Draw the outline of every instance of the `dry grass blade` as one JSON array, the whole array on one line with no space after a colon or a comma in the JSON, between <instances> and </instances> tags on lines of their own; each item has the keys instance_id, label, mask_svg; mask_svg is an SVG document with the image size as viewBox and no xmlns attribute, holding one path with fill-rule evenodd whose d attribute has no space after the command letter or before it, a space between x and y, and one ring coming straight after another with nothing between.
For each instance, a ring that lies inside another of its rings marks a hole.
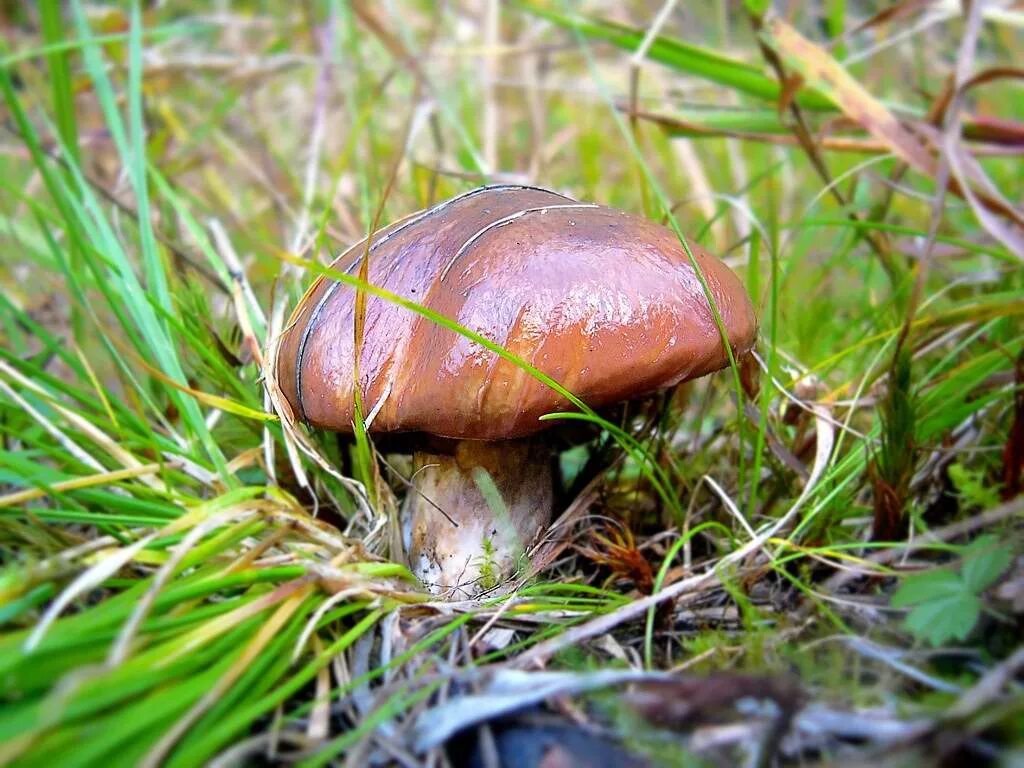
<instances>
[{"instance_id":1,"label":"dry grass blade","mask_svg":"<svg viewBox=\"0 0 1024 768\"><path fill-rule=\"evenodd\" d=\"M94 475L84 476L52 484L47 488L30 489L0 496L0 508L16 506L35 499L43 498L49 495L51 491L62 492L115 484L124 480L138 478L157 473L172 466L172 463L163 464L151 463L125 469L103 472Z\"/></svg>"},{"instance_id":2,"label":"dry grass blade","mask_svg":"<svg viewBox=\"0 0 1024 768\"><path fill-rule=\"evenodd\" d=\"M143 466L139 460L110 436L87 419L68 409L58 402L45 390L18 372L4 361L0 361L0 372L22 386L48 401L50 407L62 416L64 420L90 439L126 468L137 469ZM139 475L140 480L156 490L167 491L167 487L157 478L151 477L148 473ZM104 406L113 424L118 425L109 404L104 397ZM86 464L100 471L105 471L102 466L90 458ZM71 451L73 455L79 455Z\"/></svg>"},{"instance_id":3,"label":"dry grass blade","mask_svg":"<svg viewBox=\"0 0 1024 768\"><path fill-rule=\"evenodd\" d=\"M764 22L771 41L787 60L793 63L806 82L825 89L836 101L846 115L887 146L892 153L913 167L931 177L935 172L935 159L929 151L926 143L903 126L881 101L875 98L832 57L823 49L814 44L777 16L769 16Z\"/></svg>"},{"instance_id":4,"label":"dry grass blade","mask_svg":"<svg viewBox=\"0 0 1024 768\"><path fill-rule=\"evenodd\" d=\"M217 702L243 673L295 611L313 588L312 584L297 582L280 589L278 597L287 596L271 617L263 624L236 661L208 692L182 717L171 727L140 763L143 768L155 768L163 763L168 752L199 717Z\"/></svg>"},{"instance_id":5,"label":"dry grass blade","mask_svg":"<svg viewBox=\"0 0 1024 768\"><path fill-rule=\"evenodd\" d=\"M83 464L99 472L104 472L104 466L82 449L77 443L61 430L49 419L28 402L4 381L0 379L0 392L12 400L27 413L31 415L43 428L59 441L65 450ZM3 499L0 497L0 506L4 505Z\"/></svg>"},{"instance_id":6,"label":"dry grass blade","mask_svg":"<svg viewBox=\"0 0 1024 768\"><path fill-rule=\"evenodd\" d=\"M807 83L829 95L848 117L855 121L913 168L931 178L937 177L938 166L935 154L936 148L920 130L911 130L854 78L822 48L809 41L782 19L774 15L765 19L765 27L771 41L788 61L794 65ZM968 200L972 197L984 205L986 210L1007 218L1018 227L1024 227L1024 214L991 189L977 189L982 182L979 169L974 174L962 173L963 180L951 185L951 190ZM1017 255L1024 257L1024 250Z\"/></svg>"},{"instance_id":7,"label":"dry grass blade","mask_svg":"<svg viewBox=\"0 0 1024 768\"><path fill-rule=\"evenodd\" d=\"M139 627L150 611L155 600L160 591L167 583L183 559L196 544L212 530L238 515L234 510L220 514L213 515L191 529L177 546L172 549L171 555L154 575L150 587L136 606L129 618L122 626L108 656L107 665L113 667L122 664L128 655L132 641L138 631ZM252 514L242 514L237 520L242 521L250 518Z\"/></svg>"},{"instance_id":8,"label":"dry grass blade","mask_svg":"<svg viewBox=\"0 0 1024 768\"><path fill-rule=\"evenodd\" d=\"M342 474L323 455L314 442L297 425L297 419L281 390L276 377L278 355L281 335L279 334L271 338L265 358L264 385L270 406L281 422L284 433L284 440L291 464L302 487L309 488L309 483L299 453L306 455L314 464L334 478L348 490L359 505L363 515L370 521L374 517L365 488L357 481Z\"/></svg>"},{"instance_id":9,"label":"dry grass blade","mask_svg":"<svg viewBox=\"0 0 1024 768\"><path fill-rule=\"evenodd\" d=\"M121 548L103 558L95 565L83 572L73 580L49 606L25 642L24 649L29 652L35 649L62 612L76 599L90 590L96 588L130 562L155 538L157 534L150 534L129 546Z\"/></svg>"}]
</instances>

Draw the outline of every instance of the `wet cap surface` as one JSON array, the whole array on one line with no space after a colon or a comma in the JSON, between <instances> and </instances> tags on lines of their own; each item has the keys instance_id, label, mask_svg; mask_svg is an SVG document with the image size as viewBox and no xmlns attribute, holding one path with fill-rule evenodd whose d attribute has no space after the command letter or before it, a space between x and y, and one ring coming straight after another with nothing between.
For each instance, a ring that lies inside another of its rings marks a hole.
<instances>
[{"instance_id":1,"label":"wet cap surface","mask_svg":"<svg viewBox=\"0 0 1024 768\"><path fill-rule=\"evenodd\" d=\"M674 233L645 219L534 188L509 186L478 189L390 226L376 235L369 255L369 281L450 318L502 346L556 380L593 408L640 396L727 366L728 358L697 275ZM420 431L460 439L503 439L528 435L552 425L537 418L573 406L530 374L469 339L383 299L367 295L363 345L359 363L364 409L375 412L371 432ZM280 345L277 374L282 390L297 416L316 428L351 432L353 415L353 358L355 289L324 277L313 286L293 314ZM723 263L690 244L707 282L735 351L744 353L753 343L757 331L753 308L740 281ZM332 268L355 273L366 249L361 244L339 258Z\"/></svg>"}]
</instances>

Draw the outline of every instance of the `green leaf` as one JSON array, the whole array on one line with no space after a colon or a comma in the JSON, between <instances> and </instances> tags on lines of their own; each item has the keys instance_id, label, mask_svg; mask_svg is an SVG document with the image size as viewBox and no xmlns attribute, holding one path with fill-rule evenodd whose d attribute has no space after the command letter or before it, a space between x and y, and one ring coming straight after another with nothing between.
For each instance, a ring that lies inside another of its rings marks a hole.
<instances>
[{"instance_id":1,"label":"green leaf","mask_svg":"<svg viewBox=\"0 0 1024 768\"><path fill-rule=\"evenodd\" d=\"M770 8L771 4L770 0L744 0L744 5L748 11L758 17L763 16L766 11Z\"/></svg>"},{"instance_id":2,"label":"green leaf","mask_svg":"<svg viewBox=\"0 0 1024 768\"><path fill-rule=\"evenodd\" d=\"M905 618L904 624L914 636L927 642L934 646L938 646L952 639L962 640L967 637L976 624L980 614L980 602L977 597L966 592L962 592L958 595L950 595L926 601L915 607Z\"/></svg>"},{"instance_id":3,"label":"green leaf","mask_svg":"<svg viewBox=\"0 0 1024 768\"><path fill-rule=\"evenodd\" d=\"M893 596L892 601L893 608L908 607L928 601L939 600L951 597L956 597L967 593L964 583L959 575L948 569L936 569L907 577Z\"/></svg>"},{"instance_id":4,"label":"green leaf","mask_svg":"<svg viewBox=\"0 0 1024 768\"><path fill-rule=\"evenodd\" d=\"M1012 551L1004 545L1000 545L996 536L990 534L979 537L965 549L960 574L946 568L935 569L907 577L892 597L891 606L898 608L912 608L904 620L905 627L917 638L936 646L952 639L964 640L976 624L980 615L982 604L978 595L992 584L1009 565L1012 558Z\"/></svg>"},{"instance_id":5,"label":"green leaf","mask_svg":"<svg viewBox=\"0 0 1024 768\"><path fill-rule=\"evenodd\" d=\"M979 537L966 548L961 574L965 586L972 594L979 594L993 584L1006 569L1012 560L1012 553L1009 547L999 544L997 537L991 533Z\"/></svg>"}]
</instances>

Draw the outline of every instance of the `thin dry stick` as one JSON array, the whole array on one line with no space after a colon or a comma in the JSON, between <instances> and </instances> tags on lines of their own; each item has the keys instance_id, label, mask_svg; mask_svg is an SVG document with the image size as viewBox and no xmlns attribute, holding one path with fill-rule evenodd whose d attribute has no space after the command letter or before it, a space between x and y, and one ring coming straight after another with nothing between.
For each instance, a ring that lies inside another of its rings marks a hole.
<instances>
[{"instance_id":1,"label":"thin dry stick","mask_svg":"<svg viewBox=\"0 0 1024 768\"><path fill-rule=\"evenodd\" d=\"M1009 657L989 670L969 689L962 696L946 713L946 719L963 719L971 716L998 698L1002 689L1014 680L1018 673L1024 666L1024 648L1019 648Z\"/></svg>"}]
</instances>

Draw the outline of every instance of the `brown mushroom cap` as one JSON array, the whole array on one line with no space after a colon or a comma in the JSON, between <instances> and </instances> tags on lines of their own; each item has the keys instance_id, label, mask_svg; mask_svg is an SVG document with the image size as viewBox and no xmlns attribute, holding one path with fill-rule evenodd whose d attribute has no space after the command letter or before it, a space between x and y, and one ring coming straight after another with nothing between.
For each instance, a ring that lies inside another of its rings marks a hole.
<instances>
[{"instance_id":1,"label":"brown mushroom cap","mask_svg":"<svg viewBox=\"0 0 1024 768\"><path fill-rule=\"evenodd\" d=\"M614 209L577 202L553 192L519 185L477 189L399 222L377 234L370 250L369 281L451 318L504 347L547 374L594 408L638 397L727 366L728 359L701 284L676 236L668 229ZM375 432L419 431L450 438L492 440L525 436L551 425L537 417L571 407L561 396L523 370L471 340L386 300L368 295L360 370L364 408L375 413L371 428ZM323 277L313 285L294 312L279 346L277 376L284 394L297 416L313 427L351 432L353 416L353 319L356 289ZM721 261L690 245L716 303L734 351L745 352L752 346L757 331L753 307L740 281ZM358 245L334 262L334 269L355 273L366 247Z\"/></svg>"}]
</instances>

